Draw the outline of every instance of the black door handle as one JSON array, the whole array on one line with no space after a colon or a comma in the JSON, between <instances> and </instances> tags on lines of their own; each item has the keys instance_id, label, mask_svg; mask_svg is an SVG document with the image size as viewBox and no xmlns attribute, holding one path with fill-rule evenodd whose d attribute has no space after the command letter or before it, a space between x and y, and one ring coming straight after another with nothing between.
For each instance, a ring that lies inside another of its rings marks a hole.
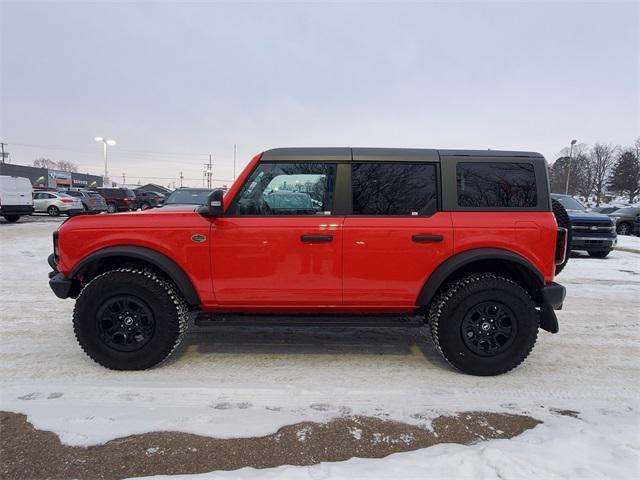
<instances>
[{"instance_id":1,"label":"black door handle","mask_svg":"<svg viewBox=\"0 0 640 480\"><path fill-rule=\"evenodd\" d=\"M303 242L310 242L317 243L324 242L322 243L330 242L334 239L332 235L302 235L299 239Z\"/></svg>"},{"instance_id":2,"label":"black door handle","mask_svg":"<svg viewBox=\"0 0 640 480\"><path fill-rule=\"evenodd\" d=\"M413 235L412 237L412 241L420 243L425 243L440 242L444 239L442 235Z\"/></svg>"}]
</instances>

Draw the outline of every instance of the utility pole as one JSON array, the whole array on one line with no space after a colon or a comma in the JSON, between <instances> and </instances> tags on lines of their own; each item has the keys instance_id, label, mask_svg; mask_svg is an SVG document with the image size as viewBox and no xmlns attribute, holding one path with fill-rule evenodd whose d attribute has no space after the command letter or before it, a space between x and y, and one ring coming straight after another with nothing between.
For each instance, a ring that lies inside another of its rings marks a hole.
<instances>
[{"instance_id":1,"label":"utility pole","mask_svg":"<svg viewBox=\"0 0 640 480\"><path fill-rule=\"evenodd\" d=\"M7 143L1 142L0 141L1 151L0 163L5 163L5 151L4 149L5 145L9 145Z\"/></svg>"},{"instance_id":2,"label":"utility pole","mask_svg":"<svg viewBox=\"0 0 640 480\"><path fill-rule=\"evenodd\" d=\"M236 178L236 158L237 148L236 144L234 144L233 161L233 178L234 182Z\"/></svg>"},{"instance_id":3,"label":"utility pole","mask_svg":"<svg viewBox=\"0 0 640 480\"><path fill-rule=\"evenodd\" d=\"M204 176L207 180L207 188L211 188L212 178L212 156L213 155L209 154L209 161L208 163L204 165L205 170L204 171ZM204 178L203 179L203 187L204 185Z\"/></svg>"},{"instance_id":4,"label":"utility pole","mask_svg":"<svg viewBox=\"0 0 640 480\"><path fill-rule=\"evenodd\" d=\"M573 147L577 141L578 140L572 139L570 145L570 151L568 164L566 180L565 189L565 195L568 195L568 189L569 185L570 173L572 157L572 153Z\"/></svg>"},{"instance_id":5,"label":"utility pole","mask_svg":"<svg viewBox=\"0 0 640 480\"><path fill-rule=\"evenodd\" d=\"M122 181L123 185L126 184L126 175L123 171L122 175L123 183Z\"/></svg>"},{"instance_id":6,"label":"utility pole","mask_svg":"<svg viewBox=\"0 0 640 480\"><path fill-rule=\"evenodd\" d=\"M183 186L183 173L184 172L180 171L180 177L179 175L180 183L180 188L184 187Z\"/></svg>"}]
</instances>

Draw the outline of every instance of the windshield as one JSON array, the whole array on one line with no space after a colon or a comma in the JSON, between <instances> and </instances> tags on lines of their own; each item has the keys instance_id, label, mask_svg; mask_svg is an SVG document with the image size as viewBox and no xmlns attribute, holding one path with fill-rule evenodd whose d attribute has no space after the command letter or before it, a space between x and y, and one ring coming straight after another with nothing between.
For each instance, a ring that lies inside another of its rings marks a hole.
<instances>
[{"instance_id":1,"label":"windshield","mask_svg":"<svg viewBox=\"0 0 640 480\"><path fill-rule=\"evenodd\" d=\"M553 199L558 201L564 206L566 210L577 211L585 211L586 207L577 200L572 197L563 195L552 195Z\"/></svg>"},{"instance_id":2,"label":"windshield","mask_svg":"<svg viewBox=\"0 0 640 480\"><path fill-rule=\"evenodd\" d=\"M183 204L202 205L206 203L208 195L214 190L203 189L201 190L185 190L176 190L172 193L169 196L165 203L166 204Z\"/></svg>"},{"instance_id":3,"label":"windshield","mask_svg":"<svg viewBox=\"0 0 640 480\"><path fill-rule=\"evenodd\" d=\"M640 210L639 208L629 207L625 207L627 208L621 208L613 212L617 215L628 215L632 216L633 215L637 215Z\"/></svg>"}]
</instances>

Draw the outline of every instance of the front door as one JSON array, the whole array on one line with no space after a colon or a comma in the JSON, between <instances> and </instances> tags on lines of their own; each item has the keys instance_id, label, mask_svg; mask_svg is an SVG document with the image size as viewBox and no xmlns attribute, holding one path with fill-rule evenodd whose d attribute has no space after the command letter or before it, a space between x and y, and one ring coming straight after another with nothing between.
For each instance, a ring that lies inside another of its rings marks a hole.
<instances>
[{"instance_id":1,"label":"front door","mask_svg":"<svg viewBox=\"0 0 640 480\"><path fill-rule=\"evenodd\" d=\"M352 184L353 214L347 217L343 225L344 245L344 288L343 297L344 305L406 309L414 306L420 291L430 274L438 265L453 253L453 236L450 212L437 212L437 166L431 163L378 162L354 162L352 166Z\"/></svg>"},{"instance_id":2,"label":"front door","mask_svg":"<svg viewBox=\"0 0 640 480\"><path fill-rule=\"evenodd\" d=\"M211 228L212 268L213 286L217 302L228 307L253 305L257 307L278 309L290 306L339 306L342 302L342 225L344 218L333 214L336 172L336 163L306 162L261 162L248 178L222 217L215 220Z\"/></svg>"}]
</instances>

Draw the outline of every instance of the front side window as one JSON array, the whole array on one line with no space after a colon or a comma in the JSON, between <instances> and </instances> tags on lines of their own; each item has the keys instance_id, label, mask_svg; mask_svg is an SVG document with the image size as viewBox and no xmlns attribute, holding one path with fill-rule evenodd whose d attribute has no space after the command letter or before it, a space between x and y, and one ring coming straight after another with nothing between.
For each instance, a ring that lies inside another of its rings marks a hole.
<instances>
[{"instance_id":1,"label":"front side window","mask_svg":"<svg viewBox=\"0 0 640 480\"><path fill-rule=\"evenodd\" d=\"M378 163L353 163L352 171L353 215L392 215L396 216L409 215L431 215L437 210L436 168L434 164L418 163L376 162Z\"/></svg>"},{"instance_id":2,"label":"front side window","mask_svg":"<svg viewBox=\"0 0 640 480\"><path fill-rule=\"evenodd\" d=\"M234 215L330 215L332 211L334 198L336 171L336 164L325 163L303 163L260 163L245 183L230 207L228 213Z\"/></svg>"},{"instance_id":3,"label":"front side window","mask_svg":"<svg viewBox=\"0 0 640 480\"><path fill-rule=\"evenodd\" d=\"M457 202L460 207L491 208L532 208L537 206L537 185L533 165L529 163L491 162L457 163Z\"/></svg>"}]
</instances>

